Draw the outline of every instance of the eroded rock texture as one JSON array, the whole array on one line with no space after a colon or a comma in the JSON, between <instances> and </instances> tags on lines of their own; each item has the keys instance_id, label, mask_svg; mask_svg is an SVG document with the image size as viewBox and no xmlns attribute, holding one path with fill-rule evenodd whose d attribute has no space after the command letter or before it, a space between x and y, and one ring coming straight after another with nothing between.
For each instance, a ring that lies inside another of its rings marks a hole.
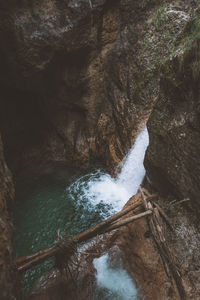
<instances>
[{"instance_id":1,"label":"eroded rock texture","mask_svg":"<svg viewBox=\"0 0 200 300\"><path fill-rule=\"evenodd\" d=\"M148 125L150 136L150 145L147 152L145 163L149 176L154 185L160 190L167 192L176 194L179 198L189 197L193 206L199 209L200 179L200 81L200 49L199 30L200 30L199 21L200 15L198 9L195 14L187 23L182 33L176 43L169 57L163 63L161 67L160 78L160 88L159 97L151 115Z\"/></svg>"},{"instance_id":2,"label":"eroded rock texture","mask_svg":"<svg viewBox=\"0 0 200 300\"><path fill-rule=\"evenodd\" d=\"M18 170L28 165L53 160L62 160L88 162L95 158L110 166L116 165L124 156L132 145L140 123L147 115L153 99L142 89L138 88L136 81L140 81L140 88L149 85L139 78L140 69L137 54L137 44L144 19L154 5L153 1L118 1L92 0L92 9L88 0L74 1L57 1L53 0L33 1L24 0L19 2L14 0L0 3L0 39L1 43L0 56L0 115L2 132L8 163L12 170Z\"/></svg>"},{"instance_id":3,"label":"eroded rock texture","mask_svg":"<svg viewBox=\"0 0 200 300\"><path fill-rule=\"evenodd\" d=\"M174 282L172 276L167 275L163 263L156 245L154 241L151 233L149 230L149 226L148 221L144 218L128 225L123 227L119 232L118 237L115 242L118 245L125 255L126 267L132 275L137 284L138 290L138 298L142 300L144 296L148 300L169 300L167 299L176 300L181 299L177 290L176 284ZM131 204L131 199L127 204L127 205Z\"/></svg>"},{"instance_id":4,"label":"eroded rock texture","mask_svg":"<svg viewBox=\"0 0 200 300\"><path fill-rule=\"evenodd\" d=\"M112 268L124 267L132 278L137 288L137 295L138 299L157 300L182 300L179 294L175 283L171 274L167 273L163 265L163 262L157 249L146 218L143 218L104 235L99 236L94 243L83 251L78 266L78 271L72 268L72 272L74 272L74 278L77 278L77 284L76 289L77 295L73 296L70 295L70 299L80 300L85 299L101 299L101 294L97 297L96 290L95 269L93 263L93 259L102 255L108 252L109 258L108 264ZM70 284L70 277L63 279L61 273L54 269L48 281L44 278L41 278L36 285L33 293L29 299L34 300L46 299L45 300L63 299L72 292L73 284ZM133 204L136 198L140 198L140 193L127 202L126 207ZM133 214L129 212L129 217Z\"/></svg>"},{"instance_id":5,"label":"eroded rock texture","mask_svg":"<svg viewBox=\"0 0 200 300\"><path fill-rule=\"evenodd\" d=\"M14 195L14 189L11 174L6 165L3 154L3 148L0 136L0 299L7 300L16 299L15 297L19 293L19 289L17 292L16 279L16 273L13 266L12 257L12 239L13 229L11 217L12 213L12 207Z\"/></svg>"},{"instance_id":6,"label":"eroded rock texture","mask_svg":"<svg viewBox=\"0 0 200 300\"><path fill-rule=\"evenodd\" d=\"M198 207L200 168L199 149L200 151L199 118L200 97L199 92L200 80L199 58L199 12L191 19L191 2L195 7L197 1L183 1L91 0L92 8L89 0L69 1L43 0L39 1L23 0L19 1L8 0L0 2L0 130L2 135L7 163L13 172L49 161L62 160L87 163L97 159L111 168L119 163L133 143L136 134L148 116L152 105L157 101L148 124L150 136L150 144L145 163L149 178L160 189L169 190L190 198ZM148 225L141 222L140 229L130 226L127 234L130 240L121 242L121 247L130 259L130 265L147 296L159 299L176 298L175 294L171 295L171 284L165 274L152 244L144 236ZM13 295L13 287L11 261L11 248L12 230L10 220L10 205L13 194L13 188L7 167L0 150L0 189L1 218L0 228L2 241L0 245L2 286L0 290L5 299ZM132 231L137 231L138 235L133 240L134 246L131 240ZM137 256L140 263L134 264ZM145 274L141 269L141 265L145 268ZM153 278L153 284L147 278ZM149 284L144 283L144 278Z\"/></svg>"}]
</instances>

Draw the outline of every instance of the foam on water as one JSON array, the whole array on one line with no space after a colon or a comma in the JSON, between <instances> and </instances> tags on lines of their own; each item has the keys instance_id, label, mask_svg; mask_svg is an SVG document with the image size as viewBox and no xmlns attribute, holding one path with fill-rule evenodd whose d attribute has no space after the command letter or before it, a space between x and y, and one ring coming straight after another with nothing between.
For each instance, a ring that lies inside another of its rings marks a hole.
<instances>
[{"instance_id":1,"label":"foam on water","mask_svg":"<svg viewBox=\"0 0 200 300\"><path fill-rule=\"evenodd\" d=\"M103 175L97 180L89 183L87 193L87 195L93 206L101 200L105 203L109 203L115 211L119 211L132 195L136 194L139 186L144 178L145 172L143 162L146 150L149 143L149 138L147 128L145 128L138 136L133 147L126 158L123 166L121 172L116 179L112 179L107 173ZM93 263L96 270L97 289L103 290L103 298L106 299L132 300L137 299L137 290L134 284L128 274L127 271L122 268L114 269L109 266L108 261L108 254L105 254L99 258L94 259ZM92 202L91 199L91 194L92 196Z\"/></svg>"},{"instance_id":2,"label":"foam on water","mask_svg":"<svg viewBox=\"0 0 200 300\"><path fill-rule=\"evenodd\" d=\"M67 188L67 192L81 209L81 211L98 211L98 215L100 213L102 218L106 218L116 212L121 210L130 197L137 193L137 191L145 175L145 170L143 164L146 149L149 143L149 138L147 128L145 127L138 136L134 145L125 159L120 173L116 179L112 178L109 174L105 173L100 170L83 176L79 178L71 185ZM122 268L114 269L109 266L108 261L108 254L105 254L99 258L93 260L96 271L97 287L102 293L100 297L98 296L94 299L107 299L132 300L137 299L137 291L133 283L126 270Z\"/></svg>"},{"instance_id":3,"label":"foam on water","mask_svg":"<svg viewBox=\"0 0 200 300\"><path fill-rule=\"evenodd\" d=\"M126 270L122 268L112 268L109 266L108 259L108 254L105 254L99 258L94 259L93 264L94 262L94 266L97 271L96 280L97 280L97 284L99 288L104 290L104 298L108 299L131 300L136 300L137 298L137 290Z\"/></svg>"},{"instance_id":4,"label":"foam on water","mask_svg":"<svg viewBox=\"0 0 200 300\"><path fill-rule=\"evenodd\" d=\"M73 236L93 226L122 208L130 197L137 192L138 187L144 175L143 158L148 142L148 134L146 129L139 134L134 146L124 161L120 175L115 179L101 170L96 170L86 175L86 170L77 170L72 166L67 166L56 165L39 175L35 174L23 177L18 181L16 190L15 213L15 226L16 230L15 239L15 256L20 257L36 251L49 245L57 241L57 234L56 230L60 229L61 234L66 233ZM53 261L47 261L43 264L39 265L27 271L24 275L24 284L29 291L33 283L44 272L53 266ZM101 275L103 270L108 271L107 267L100 270ZM97 266L97 276L99 271ZM119 299L110 297L109 299ZM124 272L120 273L123 277ZM107 262L104 258L104 264Z\"/></svg>"},{"instance_id":5,"label":"foam on water","mask_svg":"<svg viewBox=\"0 0 200 300\"><path fill-rule=\"evenodd\" d=\"M124 163L122 167L121 172L116 179L112 178L109 174L105 173L100 170L81 177L74 182L71 186L67 188L67 193L73 195L76 199L78 205L83 205L87 206L87 209L92 209L96 206L102 205L102 207L109 207L109 213L112 214L116 212L121 210L130 197L137 193L138 188L145 174L145 170L143 164L144 157L147 146L148 146L149 140L147 128L145 128L138 136L134 145L125 159ZM102 210L102 216L104 213Z\"/></svg>"},{"instance_id":6,"label":"foam on water","mask_svg":"<svg viewBox=\"0 0 200 300\"><path fill-rule=\"evenodd\" d=\"M90 173L88 178L88 175L83 176L75 181L67 190L68 194L76 198L76 206L83 206L89 210L94 210L96 206L96 208L100 209L99 211L103 217L107 217L108 209L110 215L121 209L130 195L124 187L117 184L116 180L111 177L110 175L105 173L100 170L95 171L97 172Z\"/></svg>"}]
</instances>

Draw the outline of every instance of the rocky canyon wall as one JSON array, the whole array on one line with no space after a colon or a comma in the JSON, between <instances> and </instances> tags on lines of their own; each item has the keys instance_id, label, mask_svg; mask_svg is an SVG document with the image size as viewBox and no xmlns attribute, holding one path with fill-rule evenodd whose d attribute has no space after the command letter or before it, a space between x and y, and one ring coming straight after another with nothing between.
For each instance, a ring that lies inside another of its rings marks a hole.
<instances>
[{"instance_id":1,"label":"rocky canyon wall","mask_svg":"<svg viewBox=\"0 0 200 300\"><path fill-rule=\"evenodd\" d=\"M4 146L5 161L3 156L1 143L1 157L0 182L2 186L0 197L1 205L1 268L2 298L11 299L15 296L19 299L14 286L16 278L13 274L12 257L12 222L11 217L13 194L13 185L5 160L14 175L25 169L51 161L68 161L76 163L87 163L98 160L111 169L119 163L131 147L141 124L148 117L152 104L155 99L154 95L146 97L151 86L142 60L138 60L139 44L140 39L143 34L142 30L144 22L156 5L156 1L133 1L91 0L92 8L89 0L71 1L61 1L51 0L33 1L25 0L19 1L9 0L0 3L0 130Z\"/></svg>"},{"instance_id":2,"label":"rocky canyon wall","mask_svg":"<svg viewBox=\"0 0 200 300\"><path fill-rule=\"evenodd\" d=\"M0 4L0 39L1 43L0 56L0 124L5 150L5 154L10 168L15 172L31 165L60 160L86 163L97 159L109 167L117 165L128 151L132 145L142 119L146 118L152 103L152 96L147 95L149 82L148 77L145 83L145 65L138 60L138 42L142 33L143 22L151 12L155 5L154 1L132 1L92 0L92 8L88 0L74 1L58 1L54 0L32 1L24 0L19 2L12 0Z\"/></svg>"},{"instance_id":3,"label":"rocky canyon wall","mask_svg":"<svg viewBox=\"0 0 200 300\"><path fill-rule=\"evenodd\" d=\"M190 197L195 206L199 207L200 177L200 85L199 10L194 11L199 1L179 1L95 0L65 1L47 0L35 1L23 0L19 1L9 0L0 2L0 130L2 137L6 162L14 174L23 169L51 161L68 161L78 163L87 163L98 160L110 168L117 166L132 145L138 131L148 117L154 104L154 108L148 123L150 142L145 161L148 177L159 190L172 192L181 197ZM11 205L14 191L11 177L3 156L2 143L0 143L0 246L0 260L2 289L3 297L12 297L14 289L13 270L11 265L12 245Z\"/></svg>"},{"instance_id":4,"label":"rocky canyon wall","mask_svg":"<svg viewBox=\"0 0 200 300\"><path fill-rule=\"evenodd\" d=\"M148 123L148 127L150 135L150 145L148 149L145 161L148 176L153 183L160 191L174 194L180 198L190 198L192 206L199 210L200 176L200 78L200 11L198 8L193 16L187 21L183 31L176 40L170 54L162 63L160 69L160 83L159 96Z\"/></svg>"}]
</instances>

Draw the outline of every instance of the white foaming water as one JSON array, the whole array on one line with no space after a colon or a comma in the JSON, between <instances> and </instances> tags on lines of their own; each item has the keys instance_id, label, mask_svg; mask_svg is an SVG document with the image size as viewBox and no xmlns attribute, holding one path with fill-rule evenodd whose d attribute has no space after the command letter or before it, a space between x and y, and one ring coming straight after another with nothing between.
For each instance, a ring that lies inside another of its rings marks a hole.
<instances>
[{"instance_id":1,"label":"white foaming water","mask_svg":"<svg viewBox=\"0 0 200 300\"><path fill-rule=\"evenodd\" d=\"M133 147L129 153L126 159L121 172L118 177L116 181L118 185L123 186L127 191L129 193L129 197L137 193L137 191L145 175L145 169L143 164L145 153L149 143L149 137L148 132L146 126L140 134L139 134Z\"/></svg>"},{"instance_id":2,"label":"white foaming water","mask_svg":"<svg viewBox=\"0 0 200 300\"><path fill-rule=\"evenodd\" d=\"M73 194L76 199L77 204L82 205L87 205L87 209L94 209L94 206L97 206L101 204L109 206L109 210L110 214L121 210L130 197L137 193L138 188L145 175L145 171L143 163L145 152L149 142L149 138L147 128L145 127L138 136L134 145L125 159L125 161L120 173L116 179L112 178L109 174L104 173L99 170L93 173L83 176L74 182L67 190L68 194Z\"/></svg>"},{"instance_id":3,"label":"white foaming water","mask_svg":"<svg viewBox=\"0 0 200 300\"><path fill-rule=\"evenodd\" d=\"M122 268L113 268L109 267L108 260L108 254L105 254L99 258L94 259L93 262L94 266L97 271L96 280L97 280L97 284L99 288L104 290L104 294L106 299L132 300L136 300L137 298L137 290L132 281L126 270Z\"/></svg>"},{"instance_id":4,"label":"white foaming water","mask_svg":"<svg viewBox=\"0 0 200 300\"><path fill-rule=\"evenodd\" d=\"M144 156L149 142L149 138L147 128L145 127L138 136L134 145L125 159L121 172L116 179L112 178L109 174L104 173L99 170L95 172L82 176L67 188L67 192L75 201L77 205L86 208L87 213L95 210L100 214L102 218L106 218L116 212L121 210L130 197L137 193L138 188L144 178L145 172L143 164ZM126 270L122 268L114 269L109 267L108 260L108 253L93 261L97 272L96 276L98 288L103 289L103 295L101 299L107 299L132 300L137 299L137 291L133 283Z\"/></svg>"}]
</instances>

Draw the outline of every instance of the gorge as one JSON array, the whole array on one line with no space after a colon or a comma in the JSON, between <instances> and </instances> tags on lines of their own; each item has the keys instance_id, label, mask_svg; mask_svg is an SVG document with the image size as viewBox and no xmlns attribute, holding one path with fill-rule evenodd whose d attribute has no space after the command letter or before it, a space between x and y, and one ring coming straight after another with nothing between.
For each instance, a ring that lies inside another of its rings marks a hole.
<instances>
[{"instance_id":1,"label":"gorge","mask_svg":"<svg viewBox=\"0 0 200 300\"><path fill-rule=\"evenodd\" d=\"M122 209L131 196L137 193L138 188L145 174L143 163L144 156L148 143L148 135L146 127L139 135L134 145L126 159L120 173L115 180L108 174L99 169L95 169L87 174L88 170L81 170L82 176L79 175L80 169L74 171L72 167L60 166L58 165L50 168L42 175L32 175L27 180L23 177L17 185L20 190L16 190L16 201L14 218L16 230L15 235L15 256L19 257L46 247L58 239L56 232L59 228L61 234L66 233L73 236L99 222ZM53 262L46 262L43 266L34 268L26 272L24 276L25 287L29 290L33 281L44 273L45 269L48 269L53 266Z\"/></svg>"},{"instance_id":2,"label":"gorge","mask_svg":"<svg viewBox=\"0 0 200 300\"><path fill-rule=\"evenodd\" d=\"M129 158L140 166L144 156L143 149L139 147L136 154L133 149L124 164L124 160L133 145L137 148L137 137L146 123L149 134L149 144L144 161L146 177L142 184L149 191L159 193L158 203L168 215L174 227L174 232L166 231L166 239L176 259L185 292L185 299L200 299L199 263L200 253L198 249L199 241L200 147L200 14L199 1L109 0L61 0L23 1L9 0L0 3L0 132L1 136L0 149L0 299L59 299L59 285L47 288L46 295L37 288L37 295L24 295L14 263L13 241L19 231L18 249L23 250L27 242L23 222L30 221L29 208L40 228L40 219L49 225L55 221L53 242L57 237L56 231L66 219L67 215L79 221L87 217L89 221L68 231L73 235L128 205L144 174L144 169L139 173L132 164L127 165ZM147 219L139 221L102 237L100 258L92 256L85 259L93 270L93 275L100 259L102 268L107 273L105 253L113 253L113 261L122 258L125 272L135 281L138 297L149 299L181 299L173 279L162 263L157 246L152 237ZM53 184L60 181L63 190L68 186L65 195L73 189L74 199L67 199L69 207L63 210L62 203L52 207L52 203L58 202L57 191L53 192ZM45 185L48 180L49 193L40 195L38 208L29 194L28 185L32 186L32 191L40 194ZM36 250L49 245L49 237L39 234L37 248L31 250ZM87 206L87 200L98 209L91 212ZM27 231L30 237L35 223L31 222ZM69 206L75 201L84 211ZM83 191L82 176L87 186L87 192ZM104 172L95 171L94 167L99 166ZM84 292L77 299L87 299ZM38 217L39 210L44 212L44 217ZM39 184L34 186L34 177ZM19 256L27 253L17 252ZM62 283L64 294L66 286ZM45 202L45 198L54 200ZM13 210L18 205L18 212ZM62 215L64 221L59 221Z\"/></svg>"}]
</instances>

